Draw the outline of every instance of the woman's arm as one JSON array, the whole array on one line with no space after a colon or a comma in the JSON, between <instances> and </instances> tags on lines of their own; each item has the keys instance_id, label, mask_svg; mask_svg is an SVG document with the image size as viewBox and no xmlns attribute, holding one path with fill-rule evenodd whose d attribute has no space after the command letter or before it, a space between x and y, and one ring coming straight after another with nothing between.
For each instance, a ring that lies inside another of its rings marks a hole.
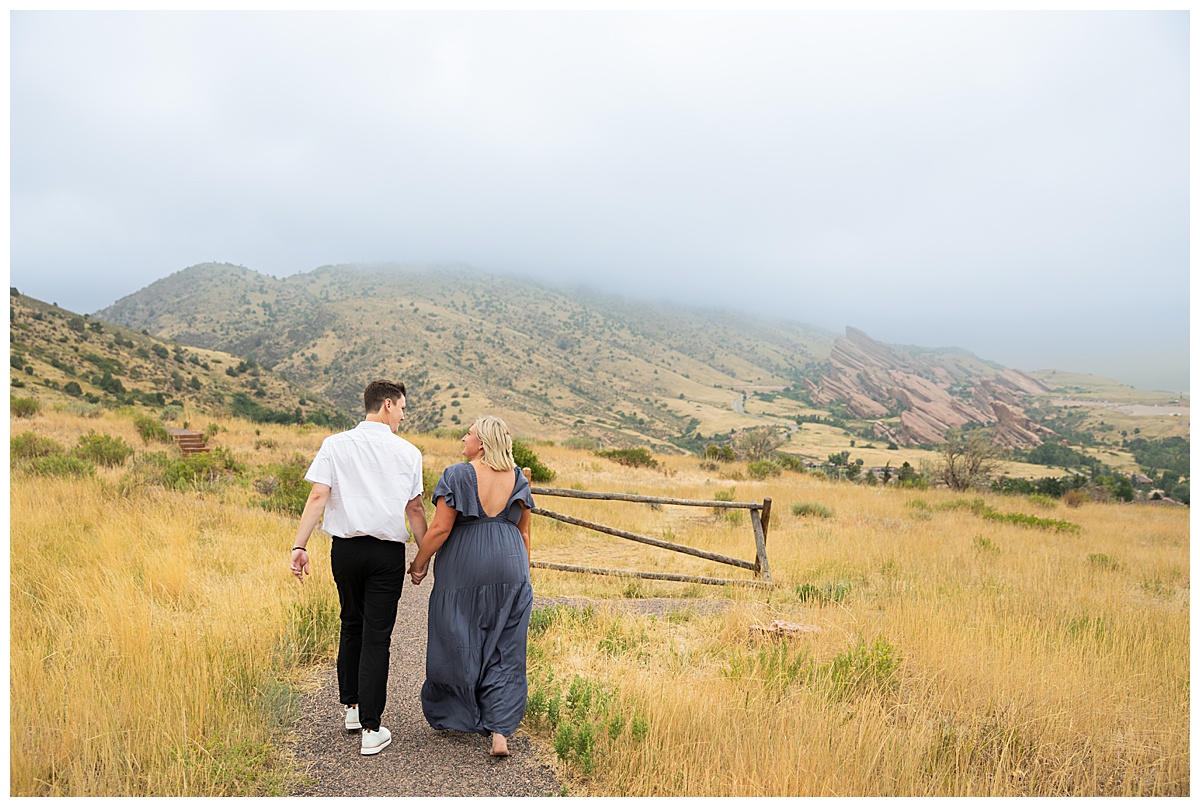
<instances>
[{"instance_id":1,"label":"woman's arm","mask_svg":"<svg viewBox=\"0 0 1200 807\"><path fill-rule=\"evenodd\" d=\"M457 516L457 511L445 503L445 498L439 498L433 519L424 535L424 539L420 542L417 554L409 568L409 572L414 585L418 585L427 574L429 562L432 557L449 536Z\"/></svg>"},{"instance_id":2,"label":"woman's arm","mask_svg":"<svg viewBox=\"0 0 1200 807\"><path fill-rule=\"evenodd\" d=\"M522 514L517 526L524 542L527 554L527 561L531 562L531 538L530 534L531 516L531 510L522 504Z\"/></svg>"}]
</instances>

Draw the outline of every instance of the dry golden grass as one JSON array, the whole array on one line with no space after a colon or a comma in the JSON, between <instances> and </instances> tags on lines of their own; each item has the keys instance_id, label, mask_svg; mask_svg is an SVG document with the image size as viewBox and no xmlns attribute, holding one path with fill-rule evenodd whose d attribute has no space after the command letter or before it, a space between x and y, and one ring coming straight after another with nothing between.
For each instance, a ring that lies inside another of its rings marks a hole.
<instances>
[{"instance_id":1,"label":"dry golden grass","mask_svg":"<svg viewBox=\"0 0 1200 807\"><path fill-rule=\"evenodd\" d=\"M985 522L967 509L938 509L958 498L946 492L873 489L787 474L763 483L737 482L736 499L775 500L768 549L778 588L769 594L745 589L698 590L699 586L534 571L535 592L553 595L719 596L733 601L725 614L666 620L600 611L589 621L552 626L536 643L535 660L563 681L575 675L619 688L622 719L643 715L650 726L644 741L600 736L598 769L574 787L596 795L1183 795L1189 793L1189 541L1187 510L1090 504L1050 508L1016 497L982 496L993 509L1077 522L1079 535ZM609 538L588 536L535 519L535 557L627 568L676 568L735 577L749 574ZM820 672L865 641L860 673L871 679L873 643L881 636L902 662L884 684L851 686L849 693L832 698ZM626 484L613 485L608 468L572 471L607 489L636 488L640 493L703 497L712 488L680 459L673 475L622 471ZM704 513L678 532L679 541L753 558L748 522L731 527ZM610 523L638 522L649 535L671 516L631 504L600 505L542 497L538 505ZM819 626L822 633L780 642L753 638L749 628L774 619ZM770 662L779 653L815 672L783 684ZM841 600L821 603L801 597L802 584L844 586ZM829 519L794 517L792 502L820 502L834 511Z\"/></svg>"},{"instance_id":2,"label":"dry golden grass","mask_svg":"<svg viewBox=\"0 0 1200 807\"><path fill-rule=\"evenodd\" d=\"M215 418L186 409L175 423L201 429L214 422L220 429L209 445L229 449L248 469L245 477L184 494L126 484L131 466L97 469L94 479L70 480L29 476L17 469L11 477L10 520L11 549L10 740L11 795L183 795L280 794L293 774L281 752L281 738L293 713L297 676L331 651L337 636L336 592L329 574L314 574L302 588L285 569L296 521L245 505L255 497L247 482L257 467L313 455L328 430ZM143 444L129 415L100 410L85 418L63 407L9 422L12 436L31 430L71 449L90 430L121 438L140 452L178 453L171 445ZM419 437L431 468L457 460L456 441ZM328 556L328 538L317 532L312 541L315 556Z\"/></svg>"},{"instance_id":3,"label":"dry golden grass","mask_svg":"<svg viewBox=\"0 0 1200 807\"><path fill-rule=\"evenodd\" d=\"M534 592L549 596L718 598L730 604L724 613L652 619L600 609L589 619L553 625L531 643L535 689L549 670L616 688L617 737L597 740L602 763L589 777L567 763L572 792L612 795L1181 795L1189 793L1189 535L1187 509L1089 504L1076 508L992 495L980 497L995 510L1077 522L1078 535L982 521L948 492L869 488L790 473L759 482L703 471L694 457L660 457L657 469L633 469L562 446L532 446L558 476L553 486L705 499L732 488L736 500L774 499L768 546L776 589L718 588L534 570ZM16 795L203 795L280 792L289 773L279 748L298 674L330 647L336 636L336 598L328 575L316 575L301 589L283 569L295 522L245 507L244 487L181 496L154 489L120 491L121 469L99 469L96 479L74 482L13 475L11 505L11 794ZM754 556L749 520L699 509L539 497L538 506L748 559ZM577 564L749 578L748 572L534 518L534 558ZM215 442L252 466L311 456L327 432L220 419ZM70 446L91 427L142 446L130 422L113 413L90 419L49 411L11 424L14 435L30 428ZM777 643L751 637L750 628L774 618L818 626L823 632ZM433 472L461 459L457 440L413 435ZM830 518L793 515L793 504L817 502L833 511ZM836 688L830 676L861 640L865 645ZM900 666L887 671L879 649L892 648ZM644 738L632 740L634 718L646 720ZM826 603L812 599L821 590L840 592ZM211 419L184 412L194 428Z\"/></svg>"},{"instance_id":4,"label":"dry golden grass","mask_svg":"<svg viewBox=\"0 0 1200 807\"><path fill-rule=\"evenodd\" d=\"M289 772L279 761L278 737L294 711L293 677L326 652L336 637L336 596L328 576L315 576L302 589L284 570L294 525L266 512L216 506L188 497L149 489L121 496L105 478L82 481L30 478L17 473L11 484L10 786L12 795L181 795L280 794Z\"/></svg>"}]
</instances>

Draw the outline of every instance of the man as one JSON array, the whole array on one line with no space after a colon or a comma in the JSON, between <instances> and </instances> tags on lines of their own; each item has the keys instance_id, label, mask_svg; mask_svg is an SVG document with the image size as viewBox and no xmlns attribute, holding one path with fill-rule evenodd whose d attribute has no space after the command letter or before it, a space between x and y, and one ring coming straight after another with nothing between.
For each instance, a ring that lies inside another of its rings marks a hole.
<instances>
[{"instance_id":1,"label":"man","mask_svg":"<svg viewBox=\"0 0 1200 807\"><path fill-rule=\"evenodd\" d=\"M332 537L331 567L339 595L341 627L337 666L340 702L345 706L345 729L362 729L360 754L373 756L390 744L391 734L380 722L385 702L391 637L406 570L404 515L419 546L428 528L422 500L422 458L419 449L394 433L405 416L405 385L374 380L364 392L365 419L356 428L325 438L304 479L314 484L302 514L291 554L290 571L301 581L311 571L306 545L323 511L325 529Z\"/></svg>"}]
</instances>

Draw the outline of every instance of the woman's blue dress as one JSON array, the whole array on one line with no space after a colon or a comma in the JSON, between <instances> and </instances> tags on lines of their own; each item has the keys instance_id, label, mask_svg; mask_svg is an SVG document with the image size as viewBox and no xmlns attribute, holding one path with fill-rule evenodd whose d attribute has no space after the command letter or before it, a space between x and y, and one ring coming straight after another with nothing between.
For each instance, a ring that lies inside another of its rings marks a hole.
<instances>
[{"instance_id":1,"label":"woman's blue dress","mask_svg":"<svg viewBox=\"0 0 1200 807\"><path fill-rule=\"evenodd\" d=\"M527 693L526 665L527 633L533 599L526 548L517 526L524 506L534 507L529 484L519 469L514 469L516 483L503 512L488 518L481 505L474 467L464 462L447 467L432 494L435 505L440 498L459 513L449 536L437 552L433 565L434 582L429 601L426 679L421 691L422 708L431 727L466 732L514 734L525 712Z\"/></svg>"}]
</instances>

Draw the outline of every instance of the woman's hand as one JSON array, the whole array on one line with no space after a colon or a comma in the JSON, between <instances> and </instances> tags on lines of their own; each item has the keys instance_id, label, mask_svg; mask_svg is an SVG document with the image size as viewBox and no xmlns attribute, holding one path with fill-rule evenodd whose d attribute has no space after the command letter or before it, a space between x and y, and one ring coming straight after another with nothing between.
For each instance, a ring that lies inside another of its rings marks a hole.
<instances>
[{"instance_id":1,"label":"woman's hand","mask_svg":"<svg viewBox=\"0 0 1200 807\"><path fill-rule=\"evenodd\" d=\"M433 556L447 539L455 522L457 514L455 510L446 503L444 498L439 498L436 504L436 511L423 540L419 544L419 548L416 556L409 567L408 572L414 585L418 585L427 575L430 562Z\"/></svg>"}]
</instances>

